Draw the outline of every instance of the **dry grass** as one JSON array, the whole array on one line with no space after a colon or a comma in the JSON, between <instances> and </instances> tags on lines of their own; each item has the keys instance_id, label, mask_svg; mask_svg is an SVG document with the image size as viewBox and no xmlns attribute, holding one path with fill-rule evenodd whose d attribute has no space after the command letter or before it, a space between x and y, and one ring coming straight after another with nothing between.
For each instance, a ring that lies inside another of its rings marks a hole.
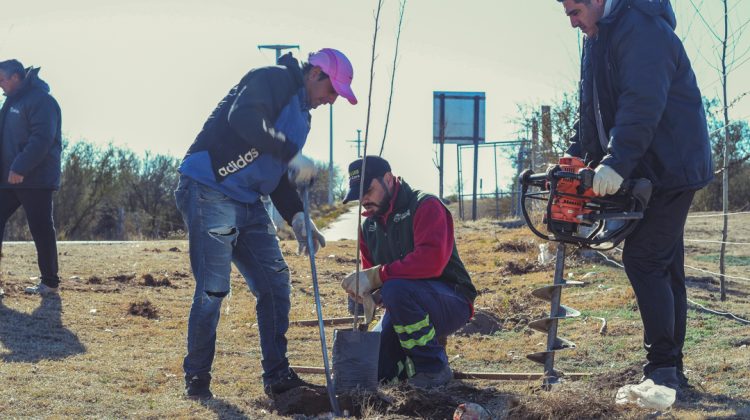
<instances>
[{"instance_id":1,"label":"dry grass","mask_svg":"<svg viewBox=\"0 0 750 420\"><path fill-rule=\"evenodd\" d=\"M35 252L32 244L4 244L0 284L7 294L0 302L0 410L4 417L52 416L57 417L122 417L279 418L270 400L263 395L260 379L260 356L253 299L238 271L232 273L233 294L224 303L219 331L212 389L218 398L206 405L182 399L183 376L181 367L193 282L184 240L118 244L60 244L60 266L64 280L60 300L23 295L23 287L34 282L28 278L37 274ZM556 364L562 371L591 373L588 380L567 383L553 392L540 392L536 381L499 382L481 381L457 381L446 392L427 395L389 386L382 391L392 402L389 408L364 404L363 412L367 417L396 418L416 417L437 418L448 416L453 403L471 399L490 409L497 417L530 418L643 418L650 413L613 405L616 388L637 380L644 353L641 347L641 323L633 295L622 270L574 257L568 259L567 272L588 285L564 290L563 303L582 311L583 317L561 323L559 334L578 343L578 349L559 353ZM458 223L457 234L460 251L481 294L476 306L495 315L501 328L492 335L452 336L447 346L453 368L463 371L541 372L541 367L525 359L525 354L542 349L544 336L525 327L548 310L547 304L530 296L531 289L550 283L552 268L535 265L538 243L526 229L505 230L488 220ZM667 414L679 418L750 416L750 328L724 318L690 310L686 352L688 375L698 388ZM318 253L317 265L326 317L346 316L346 300L338 285L342 277L354 268L354 241L336 241ZM292 270L292 320L315 318L309 262L293 253L297 244L285 240L281 245ZM690 298L746 317L750 316L750 302L743 286L731 284L729 302L719 303L716 284L695 280L689 290ZM296 365L322 366L318 333L315 327L291 327L288 335L290 361ZM716 252L714 248L689 249L689 260L714 272L709 262L694 258ZM750 227L735 236L729 240L748 242ZM696 229L712 230L712 225L690 224L686 238ZM749 266L730 267L735 275L748 276ZM608 332L601 336L599 318L607 318ZM308 381L323 384L323 376L303 375ZM746 250L734 248L734 255L742 257ZM330 349L333 330L326 331ZM523 270L510 272L510 264Z\"/></svg>"}]
</instances>

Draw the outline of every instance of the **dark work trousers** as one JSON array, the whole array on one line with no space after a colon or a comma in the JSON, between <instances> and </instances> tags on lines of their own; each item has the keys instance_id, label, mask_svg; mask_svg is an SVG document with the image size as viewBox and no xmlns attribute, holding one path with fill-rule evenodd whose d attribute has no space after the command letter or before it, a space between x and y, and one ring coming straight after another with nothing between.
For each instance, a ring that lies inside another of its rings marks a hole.
<instances>
[{"instance_id":1,"label":"dark work trousers","mask_svg":"<svg viewBox=\"0 0 750 420\"><path fill-rule=\"evenodd\" d=\"M646 376L655 369L665 367L677 367L678 371L682 371L683 348L686 331L687 309L687 298L685 285L683 232L687 216L695 191L655 193L636 229L626 239L623 250L623 261L626 272L636 296L644 328L644 347L647 352L647 363L643 368Z\"/></svg>"},{"instance_id":2,"label":"dark work trousers","mask_svg":"<svg viewBox=\"0 0 750 420\"><path fill-rule=\"evenodd\" d=\"M50 287L58 287L60 280L58 276L58 265L56 241L56 232L54 227L52 198L53 190L47 189L0 189L0 253L2 249L2 240L6 223L21 205L25 210L30 231L36 247L38 264L41 275L41 282Z\"/></svg>"}]
</instances>

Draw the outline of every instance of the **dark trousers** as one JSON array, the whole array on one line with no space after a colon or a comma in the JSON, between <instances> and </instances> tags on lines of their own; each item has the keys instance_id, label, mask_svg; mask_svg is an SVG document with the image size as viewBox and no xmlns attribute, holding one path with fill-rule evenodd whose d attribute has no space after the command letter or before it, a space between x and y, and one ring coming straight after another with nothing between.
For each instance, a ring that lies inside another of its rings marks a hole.
<instances>
[{"instance_id":1,"label":"dark trousers","mask_svg":"<svg viewBox=\"0 0 750 420\"><path fill-rule=\"evenodd\" d=\"M456 293L453 287L442 281L421 279L390 279L384 283L381 293L386 310L382 323L379 360L379 380L386 381L411 377L416 373L431 373L438 372L448 364L445 347L439 342L439 338L448 336L466 324L471 316L471 307L465 298Z\"/></svg>"},{"instance_id":2,"label":"dark trousers","mask_svg":"<svg viewBox=\"0 0 750 420\"><path fill-rule=\"evenodd\" d=\"M50 287L58 287L60 280L58 276L58 265L56 241L56 232L54 227L52 194L54 190L42 189L0 189L0 253L2 249L2 241L6 223L21 205L25 210L30 231L36 247L38 264L41 275L41 282Z\"/></svg>"},{"instance_id":3,"label":"dark trousers","mask_svg":"<svg viewBox=\"0 0 750 420\"><path fill-rule=\"evenodd\" d=\"M626 239L623 251L623 261L626 272L636 296L644 328L644 347L647 352L647 363L644 367L644 374L648 374L657 368L672 367L682 370L683 348L686 331L687 309L687 298L685 285L683 232L689 208L695 191L681 191L683 192L662 193L654 196L636 230Z\"/></svg>"}]
</instances>

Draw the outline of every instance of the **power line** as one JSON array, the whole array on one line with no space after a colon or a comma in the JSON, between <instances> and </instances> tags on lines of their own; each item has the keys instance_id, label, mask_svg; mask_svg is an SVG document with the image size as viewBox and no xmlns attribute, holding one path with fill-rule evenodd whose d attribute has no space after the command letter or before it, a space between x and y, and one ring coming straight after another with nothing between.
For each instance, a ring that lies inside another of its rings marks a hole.
<instances>
[{"instance_id":1,"label":"power line","mask_svg":"<svg viewBox=\"0 0 750 420\"><path fill-rule=\"evenodd\" d=\"M713 272L695 267L687 265L685 265L685 267L690 269L712 275L721 277L722 275L723 274ZM722 276L724 277L737 280L746 281L750 282L750 278L746 278L737 276L732 276L725 274Z\"/></svg>"},{"instance_id":2,"label":"power line","mask_svg":"<svg viewBox=\"0 0 750 420\"><path fill-rule=\"evenodd\" d=\"M724 312L711 309L704 306L695 302L688 298L687 301L701 310L709 313L730 318L742 323L746 324L750 324L750 320L743 319L729 312Z\"/></svg>"},{"instance_id":3,"label":"power line","mask_svg":"<svg viewBox=\"0 0 750 420\"><path fill-rule=\"evenodd\" d=\"M693 0L689 0L689 1L693 7L695 9L696 13L704 24L707 30L720 42L722 41L720 37L716 34L711 26L705 19L699 9L696 5Z\"/></svg>"},{"instance_id":4,"label":"power line","mask_svg":"<svg viewBox=\"0 0 750 420\"><path fill-rule=\"evenodd\" d=\"M695 267L685 264L684 267L701 272L721 277L723 274L713 272ZM596 252L608 261L624 269L623 265L606 257L602 252L598 251ZM738 280L746 281L750 282L750 278L746 278L737 276L732 276L724 274L723 276L727 278ZM616 250L622 253L623 251L621 248L617 247Z\"/></svg>"},{"instance_id":5,"label":"power line","mask_svg":"<svg viewBox=\"0 0 750 420\"><path fill-rule=\"evenodd\" d=\"M718 311L706 307L688 298L686 298L688 302L699 308L701 310L713 314L730 318L742 323L746 324L750 324L750 321L739 317L729 312ZM619 267L620 268L624 269L623 265L607 257L606 255L599 251L596 253L607 261ZM689 266L685 266L689 268L694 268ZM704 270L697 269L700 271L706 271ZM617 248L616 249L621 251L621 249Z\"/></svg>"},{"instance_id":6,"label":"power line","mask_svg":"<svg viewBox=\"0 0 750 420\"><path fill-rule=\"evenodd\" d=\"M746 242L732 242L713 240L708 240L688 239L684 239L685 242L702 243L714 243L734 245L750 245L750 243Z\"/></svg>"},{"instance_id":7,"label":"power line","mask_svg":"<svg viewBox=\"0 0 750 420\"><path fill-rule=\"evenodd\" d=\"M718 213L714 214L710 214L694 215L690 215L686 217L688 218L697 218L718 217L723 217L725 213ZM746 211L744 212L740 212L728 213L725 215L730 216L748 214L750 214L750 211Z\"/></svg>"}]
</instances>

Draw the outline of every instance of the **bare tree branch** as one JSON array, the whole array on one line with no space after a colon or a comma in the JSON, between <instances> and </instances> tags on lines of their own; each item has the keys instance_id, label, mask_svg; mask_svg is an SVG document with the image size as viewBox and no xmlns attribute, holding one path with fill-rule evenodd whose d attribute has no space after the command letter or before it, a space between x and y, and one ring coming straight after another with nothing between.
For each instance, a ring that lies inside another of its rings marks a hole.
<instances>
[{"instance_id":1,"label":"bare tree branch","mask_svg":"<svg viewBox=\"0 0 750 420\"><path fill-rule=\"evenodd\" d=\"M367 149L369 134L369 127L370 123L372 91L374 76L374 67L376 55L376 45L379 28L379 18L383 0L378 0L378 4L376 10L374 18L374 28L372 49L371 60L370 75L368 97L368 102L365 133L364 144L363 157L367 155Z\"/></svg>"},{"instance_id":2,"label":"bare tree branch","mask_svg":"<svg viewBox=\"0 0 750 420\"><path fill-rule=\"evenodd\" d=\"M387 135L393 95L394 89L394 83L396 71L398 55L400 37L405 6L406 4L406 0L401 0L399 7L399 19L396 39L394 56L391 77L390 90L383 136L379 153L379 156L382 156Z\"/></svg>"}]
</instances>

